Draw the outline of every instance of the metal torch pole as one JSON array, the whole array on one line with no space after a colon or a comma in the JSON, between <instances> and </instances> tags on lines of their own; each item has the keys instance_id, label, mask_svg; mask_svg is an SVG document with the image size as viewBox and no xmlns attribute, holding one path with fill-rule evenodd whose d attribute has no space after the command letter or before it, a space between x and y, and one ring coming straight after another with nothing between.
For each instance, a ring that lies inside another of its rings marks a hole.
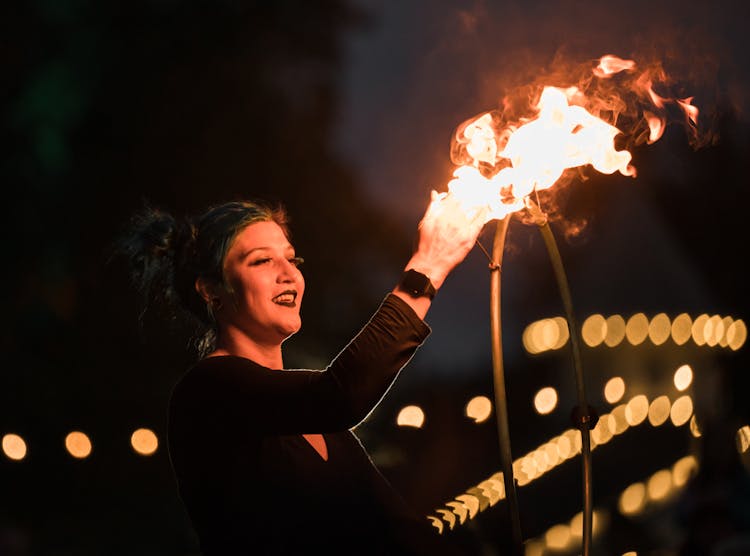
<instances>
[{"instance_id":1,"label":"metal torch pole","mask_svg":"<svg viewBox=\"0 0 750 556\"><path fill-rule=\"evenodd\" d=\"M561 257L557 245L546 217L536 220L547 248L557 281L566 314L571 342L578 400L579 405L575 408L572 416L574 423L581 432L583 488L583 529L582 534L583 556L588 556L590 552L593 523L592 469L591 458L590 431L595 425L597 418L596 414L587 402L578 329L575 318L570 290Z\"/></svg>"},{"instance_id":2,"label":"metal torch pole","mask_svg":"<svg viewBox=\"0 0 750 556\"><path fill-rule=\"evenodd\" d=\"M503 363L501 324L501 264L504 248L506 233L511 216L509 215L497 222L493 245L491 261L489 267L491 272L490 313L495 405L498 428L500 453L506 497L511 522L513 546L513 556L523 556L523 542L520 521L519 509L513 472L513 464L511 451L507 401L505 387Z\"/></svg>"}]
</instances>

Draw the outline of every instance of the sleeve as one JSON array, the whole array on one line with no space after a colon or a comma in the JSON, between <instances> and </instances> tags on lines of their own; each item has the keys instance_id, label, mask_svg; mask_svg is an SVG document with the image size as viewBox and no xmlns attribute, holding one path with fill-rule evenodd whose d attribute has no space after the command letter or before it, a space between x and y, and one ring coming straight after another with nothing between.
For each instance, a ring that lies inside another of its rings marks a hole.
<instances>
[{"instance_id":1,"label":"sleeve","mask_svg":"<svg viewBox=\"0 0 750 556\"><path fill-rule=\"evenodd\" d=\"M369 321L324 370L270 370L241 357L222 357L203 359L192 373L189 398L200 398L200 411L217 411L252 428L255 434L297 434L331 432L348 429L359 423L374 409L430 332L430 328L397 296L389 294Z\"/></svg>"}]
</instances>

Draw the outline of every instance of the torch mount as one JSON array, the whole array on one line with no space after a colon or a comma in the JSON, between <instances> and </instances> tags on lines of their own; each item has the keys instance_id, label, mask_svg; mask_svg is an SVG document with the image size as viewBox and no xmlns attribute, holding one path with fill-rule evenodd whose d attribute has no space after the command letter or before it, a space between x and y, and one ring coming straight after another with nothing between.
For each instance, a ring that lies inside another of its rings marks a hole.
<instances>
[{"instance_id":1,"label":"torch mount","mask_svg":"<svg viewBox=\"0 0 750 556\"><path fill-rule=\"evenodd\" d=\"M599 417L597 411L592 406L588 405L583 409L579 404L572 409L570 417L574 427L582 431L587 430L592 430L597 424Z\"/></svg>"}]
</instances>

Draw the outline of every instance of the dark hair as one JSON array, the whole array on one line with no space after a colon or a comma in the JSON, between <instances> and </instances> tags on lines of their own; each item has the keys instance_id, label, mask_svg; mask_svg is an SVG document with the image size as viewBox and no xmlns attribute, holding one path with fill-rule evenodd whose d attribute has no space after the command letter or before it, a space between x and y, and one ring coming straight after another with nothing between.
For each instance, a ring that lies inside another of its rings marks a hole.
<instances>
[{"instance_id":1,"label":"dark hair","mask_svg":"<svg viewBox=\"0 0 750 556\"><path fill-rule=\"evenodd\" d=\"M132 217L128 227L117 243L117 249L128 261L131 279L145 301L143 313L155 304L163 306L176 318L192 318L199 328L197 345L200 356L214 350L216 337L215 321L205 302L195 288L196 279L201 278L225 285L224 260L236 236L249 225L257 222L272 221L277 223L288 237L288 218L284 208L260 202L234 201L211 207L198 217L179 219L168 213L147 204Z\"/></svg>"}]
</instances>

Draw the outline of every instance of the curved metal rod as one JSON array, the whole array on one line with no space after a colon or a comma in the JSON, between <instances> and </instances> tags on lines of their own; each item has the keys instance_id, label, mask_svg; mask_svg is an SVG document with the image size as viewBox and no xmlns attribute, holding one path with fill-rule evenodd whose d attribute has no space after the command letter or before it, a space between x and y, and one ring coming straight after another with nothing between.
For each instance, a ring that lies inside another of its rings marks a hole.
<instances>
[{"instance_id":1,"label":"curved metal rod","mask_svg":"<svg viewBox=\"0 0 750 556\"><path fill-rule=\"evenodd\" d=\"M508 417L508 411L504 377L501 325L501 265L507 229L511 216L498 221L494 238L491 260L489 266L491 273L490 314L495 405L498 428L500 452L506 498L508 505L512 531L513 549L513 556L523 556L523 541L520 522L520 516L513 470Z\"/></svg>"},{"instance_id":2,"label":"curved metal rod","mask_svg":"<svg viewBox=\"0 0 750 556\"><path fill-rule=\"evenodd\" d=\"M583 549L582 556L590 555L593 519L592 475L590 431L595 422L596 417L587 402L578 329L575 318L569 286L560 254L554 236L546 218L537 218L537 223L549 254L566 314L570 336L577 389L578 405L574 413L574 421L581 432L583 487L583 497L584 503L582 540Z\"/></svg>"}]
</instances>

